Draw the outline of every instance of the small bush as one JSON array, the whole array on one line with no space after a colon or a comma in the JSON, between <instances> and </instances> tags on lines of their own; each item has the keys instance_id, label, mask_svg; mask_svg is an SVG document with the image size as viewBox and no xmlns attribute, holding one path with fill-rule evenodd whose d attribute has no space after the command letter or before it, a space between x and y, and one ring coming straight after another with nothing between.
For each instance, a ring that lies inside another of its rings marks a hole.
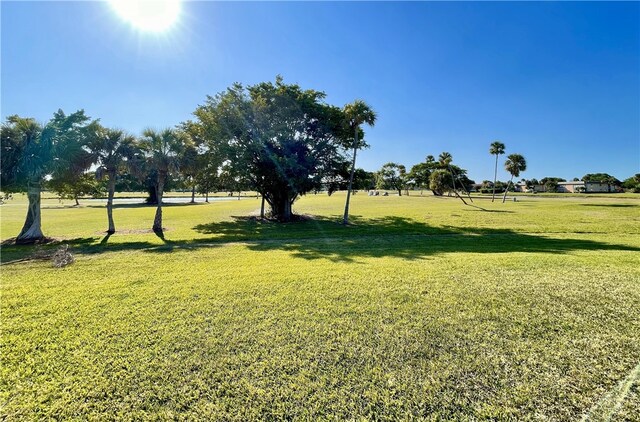
<instances>
[{"instance_id":1,"label":"small bush","mask_svg":"<svg viewBox=\"0 0 640 422\"><path fill-rule=\"evenodd\" d=\"M71 264L75 262L75 259L73 255L69 250L69 246L66 244L60 246L52 256L52 260L53 266L57 268L61 268Z\"/></svg>"}]
</instances>

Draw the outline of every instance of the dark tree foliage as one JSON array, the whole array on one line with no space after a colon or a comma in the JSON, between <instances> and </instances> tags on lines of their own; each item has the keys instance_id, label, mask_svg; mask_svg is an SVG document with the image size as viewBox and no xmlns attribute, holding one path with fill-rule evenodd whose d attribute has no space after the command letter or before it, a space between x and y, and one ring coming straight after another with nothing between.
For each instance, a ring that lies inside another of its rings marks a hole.
<instances>
[{"instance_id":1,"label":"dark tree foliage","mask_svg":"<svg viewBox=\"0 0 640 422\"><path fill-rule=\"evenodd\" d=\"M585 182L592 182L605 183L609 185L620 186L622 182L613 176L606 173L596 173L592 174L587 174L583 176L581 180Z\"/></svg>"},{"instance_id":2,"label":"dark tree foliage","mask_svg":"<svg viewBox=\"0 0 640 422\"><path fill-rule=\"evenodd\" d=\"M548 192L557 192L559 182L566 182L566 179L555 177L545 177L541 179L540 179L539 183L545 187L545 191Z\"/></svg>"},{"instance_id":3,"label":"dark tree foliage","mask_svg":"<svg viewBox=\"0 0 640 422\"><path fill-rule=\"evenodd\" d=\"M626 189L630 190L636 193L640 193L640 173L638 173L633 176L626 179L622 182L622 187Z\"/></svg>"},{"instance_id":4,"label":"dark tree foliage","mask_svg":"<svg viewBox=\"0 0 640 422\"><path fill-rule=\"evenodd\" d=\"M345 118L342 109L324 103L325 93L313 90L304 90L297 85L286 85L279 76L274 83L268 82L246 87L238 83L213 97L209 96L204 105L198 107L194 113L210 150L222 158L221 162L231 174L245 181L265 198L271 209L272 217L282 221L289 221L292 217L292 205L299 196L311 191L321 189L323 180L334 175L343 160L342 151L351 139L344 124Z\"/></svg>"}]
</instances>

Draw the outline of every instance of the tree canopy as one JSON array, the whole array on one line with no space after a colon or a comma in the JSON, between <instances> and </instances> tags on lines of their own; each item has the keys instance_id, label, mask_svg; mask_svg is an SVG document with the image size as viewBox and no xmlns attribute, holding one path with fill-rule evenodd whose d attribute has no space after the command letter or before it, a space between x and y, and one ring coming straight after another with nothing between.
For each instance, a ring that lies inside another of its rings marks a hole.
<instances>
[{"instance_id":1,"label":"tree canopy","mask_svg":"<svg viewBox=\"0 0 640 422\"><path fill-rule=\"evenodd\" d=\"M292 216L291 206L299 196L320 188L324 179L334 174L345 160L343 151L353 138L347 125L343 109L324 103L325 94L320 91L303 89L296 84L288 85L279 76L274 83L266 82L246 87L238 83L213 97L209 96L204 105L198 107L194 113L210 150L221 157L221 161L228 171L245 180L263 196L271 208L272 217L288 222Z\"/></svg>"}]
</instances>

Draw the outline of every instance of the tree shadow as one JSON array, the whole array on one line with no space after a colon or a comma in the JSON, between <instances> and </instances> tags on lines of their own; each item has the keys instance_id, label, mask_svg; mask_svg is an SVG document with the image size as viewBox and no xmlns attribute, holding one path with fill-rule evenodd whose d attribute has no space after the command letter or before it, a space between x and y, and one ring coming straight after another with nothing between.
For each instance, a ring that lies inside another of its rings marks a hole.
<instances>
[{"instance_id":1,"label":"tree shadow","mask_svg":"<svg viewBox=\"0 0 640 422\"><path fill-rule=\"evenodd\" d=\"M350 217L351 223L348 227L341 224L341 216L306 218L291 223L278 223L253 217L234 217L229 221L220 221L196 225L193 229L200 234L211 235L205 238L172 240L156 234L163 241L125 241L111 242L112 235L62 240L41 247L54 248L62 244L69 244L74 254L95 254L125 251L141 251L147 253L167 254L176 251L219 247L233 242L256 252L288 251L294 257L309 260L325 259L334 262L356 262L369 258L396 258L408 260L418 260L451 253L476 253L481 254L523 252L527 253L562 254L574 251L640 251L638 247L582 239L546 237L542 234L526 234L507 229L477 228L449 226L433 226L423 222L396 216L388 216L376 218ZM2 264L27 260L34 251L34 247L14 246L2 246Z\"/></svg>"},{"instance_id":2,"label":"tree shadow","mask_svg":"<svg viewBox=\"0 0 640 422\"><path fill-rule=\"evenodd\" d=\"M157 207L157 204L149 204L145 202L136 203L114 203L113 207L114 209L119 208L123 209ZM162 207L175 207L190 206L207 205L203 202L190 203L192 202L186 202L182 203L163 203ZM98 208L102 209L106 208L106 203L96 204L83 205L84 208Z\"/></svg>"},{"instance_id":3,"label":"tree shadow","mask_svg":"<svg viewBox=\"0 0 640 422\"><path fill-rule=\"evenodd\" d=\"M467 204L468 206L476 209L483 212L494 213L514 213L514 211L506 210L489 210L482 207L471 204Z\"/></svg>"},{"instance_id":4,"label":"tree shadow","mask_svg":"<svg viewBox=\"0 0 640 422\"><path fill-rule=\"evenodd\" d=\"M346 227L340 225L337 218L311 218L304 221L284 225L264 222L254 218L235 217L233 221L218 222L197 225L193 229L201 233L216 235L217 242L244 242L249 249L260 252L279 250L291 252L293 256L309 260L326 259L337 262L353 262L361 258L393 257L410 260L421 259L445 253L506 253L517 252L562 254L578 250L603 250L640 251L637 247L580 239L559 239L502 229L458 227L453 226L437 227L403 217L389 216L372 219L365 219L359 216L350 216L352 223Z\"/></svg>"},{"instance_id":5,"label":"tree shadow","mask_svg":"<svg viewBox=\"0 0 640 422\"><path fill-rule=\"evenodd\" d=\"M595 207L614 208L633 208L640 207L640 205L632 204L579 204L580 206L589 207Z\"/></svg>"}]
</instances>

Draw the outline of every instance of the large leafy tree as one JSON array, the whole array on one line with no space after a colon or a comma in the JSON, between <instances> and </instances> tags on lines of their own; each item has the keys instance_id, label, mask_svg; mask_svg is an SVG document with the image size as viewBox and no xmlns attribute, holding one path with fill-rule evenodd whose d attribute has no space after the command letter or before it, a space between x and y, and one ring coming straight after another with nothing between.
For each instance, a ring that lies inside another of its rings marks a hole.
<instances>
[{"instance_id":1,"label":"large leafy tree","mask_svg":"<svg viewBox=\"0 0 640 422\"><path fill-rule=\"evenodd\" d=\"M180 171L187 185L191 190L191 203L195 203L195 194L198 187L198 182L206 179L200 172L205 171L209 157L204 155L209 152L208 150L203 135L201 126L190 120L182 123L179 127L183 132L191 138L191 143L185 148L180 157Z\"/></svg>"},{"instance_id":2,"label":"large leafy tree","mask_svg":"<svg viewBox=\"0 0 640 422\"><path fill-rule=\"evenodd\" d=\"M640 173L639 173L626 179L622 182L622 187L626 189L632 190L632 191L637 193L640 192Z\"/></svg>"},{"instance_id":3,"label":"large leafy tree","mask_svg":"<svg viewBox=\"0 0 640 422\"><path fill-rule=\"evenodd\" d=\"M581 180L585 182L596 182L600 183L607 184L608 189L606 190L611 191L612 186L616 187L620 187L622 184L622 182L613 176L606 173L595 173L591 174L587 174L583 176Z\"/></svg>"},{"instance_id":4,"label":"large leafy tree","mask_svg":"<svg viewBox=\"0 0 640 422\"><path fill-rule=\"evenodd\" d=\"M444 169L437 169L430 173L429 182L429 187L432 191L435 196L442 196L446 192L450 192L454 190L452 178L450 172Z\"/></svg>"},{"instance_id":5,"label":"large leafy tree","mask_svg":"<svg viewBox=\"0 0 640 422\"><path fill-rule=\"evenodd\" d=\"M497 180L497 176L498 162L499 155L505 154L505 144L498 141L494 141L496 142L491 143L489 151L490 155L495 155L495 165L493 185L492 198L492 203L495 199L495 193L496 189L495 188Z\"/></svg>"},{"instance_id":6,"label":"large leafy tree","mask_svg":"<svg viewBox=\"0 0 640 422\"><path fill-rule=\"evenodd\" d=\"M503 203L505 202L509 187L512 183L514 177L519 177L520 173L526 170L527 165L525 159L522 155L518 154L509 154L505 163L505 168L507 172L511 174L511 177L503 196Z\"/></svg>"},{"instance_id":7,"label":"large leafy tree","mask_svg":"<svg viewBox=\"0 0 640 422\"><path fill-rule=\"evenodd\" d=\"M447 178L443 178L440 174L438 177L439 180L446 181L451 184L451 188L446 190L454 193L466 206L467 202L458 194L458 185L461 191L465 192L471 201L473 202L469 194L467 187L471 181L466 176L466 170L452 164L453 158L449 152L442 152L439 156L438 163L438 167L449 172L451 177Z\"/></svg>"},{"instance_id":8,"label":"large leafy tree","mask_svg":"<svg viewBox=\"0 0 640 422\"><path fill-rule=\"evenodd\" d=\"M402 195L402 191L405 187L407 183L407 174L405 166L394 162L390 162L383 165L378 174L383 187L386 189L390 189L397 190L400 197Z\"/></svg>"},{"instance_id":9,"label":"large leafy tree","mask_svg":"<svg viewBox=\"0 0 640 422\"><path fill-rule=\"evenodd\" d=\"M324 103L325 93L313 90L304 90L297 85L286 85L279 76L274 83L267 82L247 87L236 84L214 97L208 97L205 103L193 112L202 128L210 149L218 151L223 158L222 162L233 174L242 175L246 182L260 193L271 208L271 216L281 221L291 221L293 203L301 195L321 188L324 179L335 172L343 158L341 150L348 138L343 110Z\"/></svg>"},{"instance_id":10,"label":"large leafy tree","mask_svg":"<svg viewBox=\"0 0 640 422\"><path fill-rule=\"evenodd\" d=\"M108 228L107 233L111 234L115 233L115 225L113 217L113 202L117 177L128 169L135 172L135 168L136 159L140 152L135 137L126 133L122 130L106 128L98 124L93 124L90 131L90 137L86 147L93 156L97 165L96 174L97 179L101 180L106 177L108 195L107 206Z\"/></svg>"},{"instance_id":11,"label":"large leafy tree","mask_svg":"<svg viewBox=\"0 0 640 422\"><path fill-rule=\"evenodd\" d=\"M175 129L166 129L162 130L146 129L143 134L140 144L147 158L148 167L156 173L155 187L157 202L157 207L152 228L155 233L162 235L163 231L162 222L162 202L165 185L169 176L178 172L181 156L185 150L192 145L191 139L183 132Z\"/></svg>"},{"instance_id":12,"label":"large leafy tree","mask_svg":"<svg viewBox=\"0 0 640 422\"><path fill-rule=\"evenodd\" d=\"M85 115L83 109L67 116L62 110L58 110L47 124L43 126L33 119L10 115L2 127L2 188L4 192L26 191L29 203L24 225L16 239L16 243L34 243L44 239L41 224L41 191L47 178L62 178L73 167L75 171L84 171L78 163L82 162L89 163L79 158L87 153L83 146L86 141L87 122L91 119Z\"/></svg>"},{"instance_id":13,"label":"large leafy tree","mask_svg":"<svg viewBox=\"0 0 640 422\"><path fill-rule=\"evenodd\" d=\"M433 156L432 155L428 155L425 162L419 163L413 166L412 167L407 175L407 177L413 184L416 188L422 189L421 190L425 189L429 189L430 181L430 177L433 171L437 169L438 165Z\"/></svg>"},{"instance_id":14,"label":"large leafy tree","mask_svg":"<svg viewBox=\"0 0 640 422\"><path fill-rule=\"evenodd\" d=\"M93 172L83 171L79 173L72 173L49 180L46 184L47 189L57 194L62 199L73 199L75 202L75 206L80 206L79 197L86 196L90 196L97 197L105 193L105 189L104 184L97 180Z\"/></svg>"},{"instance_id":15,"label":"large leafy tree","mask_svg":"<svg viewBox=\"0 0 640 422\"><path fill-rule=\"evenodd\" d=\"M357 100L352 103L348 104L344 107L344 112L348 128L354 135L352 147L352 160L344 212L343 220L343 224L348 224L349 209L351 192L353 187L353 182L356 169L356 158L357 150L367 145L358 139L361 131L361 124L367 124L370 126L374 126L378 115L362 100ZM362 141L362 136L359 137Z\"/></svg>"}]
</instances>

